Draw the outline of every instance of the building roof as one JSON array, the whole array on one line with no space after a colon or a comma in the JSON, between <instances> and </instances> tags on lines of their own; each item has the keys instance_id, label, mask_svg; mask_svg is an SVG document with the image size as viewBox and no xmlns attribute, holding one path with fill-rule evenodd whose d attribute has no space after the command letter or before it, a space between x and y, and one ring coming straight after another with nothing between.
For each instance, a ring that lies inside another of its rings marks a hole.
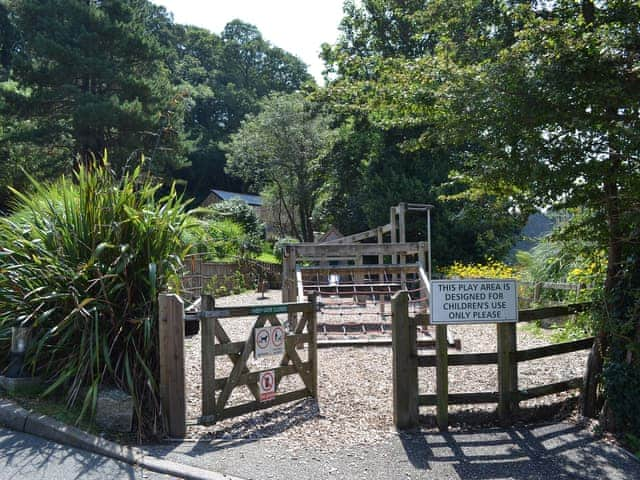
<instances>
[{"instance_id":1,"label":"building roof","mask_svg":"<svg viewBox=\"0 0 640 480\"><path fill-rule=\"evenodd\" d=\"M239 199L251 206L263 206L262 198L258 195L246 194L226 191L222 190L213 189L210 191L224 201L229 200L234 198Z\"/></svg>"}]
</instances>

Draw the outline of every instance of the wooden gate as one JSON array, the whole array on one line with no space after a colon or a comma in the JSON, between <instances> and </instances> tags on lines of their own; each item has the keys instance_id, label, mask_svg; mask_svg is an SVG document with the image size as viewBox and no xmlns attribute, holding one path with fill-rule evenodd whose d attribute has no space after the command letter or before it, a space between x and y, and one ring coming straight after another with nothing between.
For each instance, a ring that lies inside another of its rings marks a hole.
<instances>
[{"instance_id":1,"label":"wooden gate","mask_svg":"<svg viewBox=\"0 0 640 480\"><path fill-rule=\"evenodd\" d=\"M310 297L309 302L220 308L215 308L213 297L205 295L202 299L202 310L199 315L201 323L201 344L202 410L198 422L208 424L224 419L308 397L317 397L317 320L316 316L317 304L315 297ZM186 431L185 368L184 355L184 306L180 296L162 294L159 299L160 391L164 415L170 436L183 436ZM292 320L284 333L284 351L277 366L264 370L251 371L248 362L256 347L254 331L267 325L282 326L276 314L285 314ZM241 341L232 341L220 320L256 316L247 337ZM258 382L261 374L272 372L275 384L274 393L270 398L261 397ZM235 388L246 385L254 399L244 403L229 405L229 400ZM305 387L296 390L285 392L278 391L282 378L292 375L298 375ZM227 356L233 364L230 373L224 377L216 378L216 358ZM306 354L304 359L300 356L306 344Z\"/></svg>"}]
</instances>

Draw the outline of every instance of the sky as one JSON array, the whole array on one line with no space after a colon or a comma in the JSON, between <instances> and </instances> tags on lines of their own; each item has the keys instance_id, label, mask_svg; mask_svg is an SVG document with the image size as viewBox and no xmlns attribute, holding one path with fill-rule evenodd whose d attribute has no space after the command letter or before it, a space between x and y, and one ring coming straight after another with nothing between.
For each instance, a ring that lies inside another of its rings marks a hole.
<instances>
[{"instance_id":1,"label":"sky","mask_svg":"<svg viewBox=\"0 0 640 480\"><path fill-rule=\"evenodd\" d=\"M309 71L319 84L323 84L322 76L323 64L319 57L321 43L335 43L338 36L338 28L342 15L343 0L151 0L156 4L164 6L167 10L173 13L175 22L202 27L220 35L226 23L236 18L256 26L264 38L273 44L297 56L309 66Z\"/></svg>"}]
</instances>

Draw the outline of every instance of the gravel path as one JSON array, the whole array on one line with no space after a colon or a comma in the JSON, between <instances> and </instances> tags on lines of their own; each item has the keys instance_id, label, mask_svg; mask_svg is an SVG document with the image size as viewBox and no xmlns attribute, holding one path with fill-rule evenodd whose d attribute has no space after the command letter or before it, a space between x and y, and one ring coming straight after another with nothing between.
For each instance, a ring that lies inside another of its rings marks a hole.
<instances>
[{"instance_id":1,"label":"gravel path","mask_svg":"<svg viewBox=\"0 0 640 480\"><path fill-rule=\"evenodd\" d=\"M284 405L223 421L208 427L196 425L189 426L188 436L194 439L209 440L253 440L268 437L290 451L313 448L319 451L335 452L347 447L373 444L397 436L392 424L391 359L391 347L344 347L319 350L319 397L317 402L311 399ZM519 387L524 388L581 376L584 369L587 352L583 351L522 363L519 367ZM450 367L449 387L451 393L464 392L496 391L497 387L497 366ZM187 400L187 416L193 420L200 415L200 336L196 335L186 340ZM496 351L496 325L467 325L449 327L454 337L460 339L463 353ZM280 303L280 291L267 292L267 299L259 300L259 295L253 292L217 299L216 307L256 304ZM223 326L233 341L245 340L255 318L222 320ZM419 372L420 393L435 393L435 368L421 368ZM547 340L535 336L518 327L518 348L529 348L548 344ZM538 406L557 402L573 395L564 393L520 403L523 407ZM450 407L450 412L486 412L488 419L496 407L492 405ZM248 368L255 370L277 366L278 357L257 360L251 358ZM216 375L227 375L232 364L221 357L216 358ZM301 388L302 382L292 376L284 379L281 385L282 391ZM230 404L236 404L251 398L247 389L243 387L231 397ZM434 408L422 407L421 414L431 415L435 414ZM476 416L460 415L461 421Z\"/></svg>"}]
</instances>

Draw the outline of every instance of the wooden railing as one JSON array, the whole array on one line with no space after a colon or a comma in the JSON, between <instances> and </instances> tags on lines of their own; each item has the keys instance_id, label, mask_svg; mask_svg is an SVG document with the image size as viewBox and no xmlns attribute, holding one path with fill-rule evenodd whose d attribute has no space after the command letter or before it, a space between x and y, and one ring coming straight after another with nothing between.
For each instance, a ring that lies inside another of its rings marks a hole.
<instances>
[{"instance_id":1,"label":"wooden railing","mask_svg":"<svg viewBox=\"0 0 640 480\"><path fill-rule=\"evenodd\" d=\"M479 353L449 354L447 342L447 325L436 325L436 355L418 355L416 345L416 329L419 322L428 323L429 319L425 314L411 320L408 315L407 292L399 292L392 298L393 324L393 368L394 422L397 428L412 428L418 425L418 406L436 406L437 426L444 431L448 426L448 405L456 404L498 403L498 417L505 424L511 423L520 401L582 387L583 378L572 378L559 382L522 389L518 388L518 363L591 348L594 337L523 350L517 350L516 323L497 323L497 352ZM498 383L496 391L449 394L448 389L448 367L481 365L498 364ZM588 303L519 310L519 321L524 322L569 315L584 311L590 307ZM436 367L436 392L432 394L419 394L418 389L418 367Z\"/></svg>"}]
</instances>

